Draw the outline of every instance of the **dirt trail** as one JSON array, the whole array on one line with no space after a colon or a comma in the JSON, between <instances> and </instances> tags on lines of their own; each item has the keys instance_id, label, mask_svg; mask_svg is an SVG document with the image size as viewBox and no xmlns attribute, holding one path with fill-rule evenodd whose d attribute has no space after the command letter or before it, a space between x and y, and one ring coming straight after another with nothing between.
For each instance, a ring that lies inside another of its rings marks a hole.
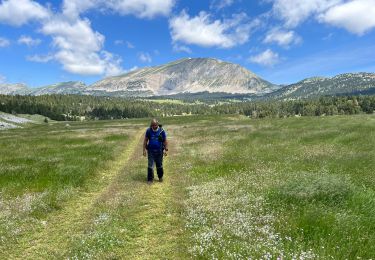
<instances>
[{"instance_id":1,"label":"dirt trail","mask_svg":"<svg viewBox=\"0 0 375 260\"><path fill-rule=\"evenodd\" d=\"M66 251L68 245L69 239L72 235L83 231L96 203L103 195L110 186L117 176L128 163L143 136L143 130L138 130L133 139L126 148L105 170L101 172L97 178L87 185L88 189L79 196L69 201L62 209L51 214L46 221L46 225L42 228L33 231L33 235L22 238L10 254L5 258L12 259L34 259L38 258L43 259L54 257L61 258Z\"/></svg>"},{"instance_id":2,"label":"dirt trail","mask_svg":"<svg viewBox=\"0 0 375 260\"><path fill-rule=\"evenodd\" d=\"M127 173L128 181L131 185L133 194L138 200L136 208L128 216L128 221L132 221L138 228L138 234L127 245L127 251L119 258L134 259L177 259L186 258L186 248L181 242L184 234L182 213L181 212L183 200L184 188L184 178L179 172L179 166L178 161L180 146L178 138L174 139L174 135L171 127L169 142L169 148L171 152L164 160L165 177L163 182L158 182L156 174L154 183L150 185L146 183L146 175L147 159L142 159L141 150L139 150L134 153L129 165L132 168Z\"/></svg>"},{"instance_id":3,"label":"dirt trail","mask_svg":"<svg viewBox=\"0 0 375 260\"><path fill-rule=\"evenodd\" d=\"M78 237L93 228L92 223L99 206L110 204L114 201L122 201L128 197L135 198L127 207L119 210L125 211L123 221L137 227L131 239L112 252L112 256L121 259L175 259L185 255L186 250L180 242L184 232L181 215L182 191L183 181L178 173L178 167L176 163L178 155L178 143L172 141L171 150L175 151L172 155L165 158L164 163L166 171L164 182L160 183L156 180L151 186L146 183L146 175L147 159L142 156L141 151L144 129L139 129L127 147L117 159L113 161L108 169L100 173L99 177L92 181L92 185L87 185L89 190L68 202L62 209L51 214L48 218L45 226L33 231L30 235L23 237L13 249L11 254L7 255L6 259L37 259L66 258L70 249L73 235ZM118 207L123 207L123 205L114 205L114 211Z\"/></svg>"}]
</instances>

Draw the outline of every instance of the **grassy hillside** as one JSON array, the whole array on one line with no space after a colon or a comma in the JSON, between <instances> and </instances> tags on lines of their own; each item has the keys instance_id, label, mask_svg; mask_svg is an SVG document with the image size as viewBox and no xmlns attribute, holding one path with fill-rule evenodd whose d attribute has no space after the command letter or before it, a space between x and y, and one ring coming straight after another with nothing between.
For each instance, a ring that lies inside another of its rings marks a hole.
<instances>
[{"instance_id":1,"label":"grassy hillside","mask_svg":"<svg viewBox=\"0 0 375 260\"><path fill-rule=\"evenodd\" d=\"M375 254L375 179L373 174L375 167L375 117L371 115L312 117L254 120L240 116L199 116L166 118L162 122L168 133L171 153L165 158L166 179L163 183L146 184L146 160L141 154L144 131L149 123L149 119L115 121L55 123L30 126L26 128L2 131L0 137L0 249L6 258L68 258L180 259L193 257L204 258L301 258L305 259L328 258L372 258Z\"/></svg>"}]
</instances>

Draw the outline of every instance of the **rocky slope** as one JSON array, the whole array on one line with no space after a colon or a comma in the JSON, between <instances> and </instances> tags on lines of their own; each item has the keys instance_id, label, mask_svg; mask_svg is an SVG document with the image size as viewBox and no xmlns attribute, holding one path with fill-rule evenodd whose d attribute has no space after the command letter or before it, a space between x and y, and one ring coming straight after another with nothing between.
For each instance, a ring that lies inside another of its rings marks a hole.
<instances>
[{"instance_id":1,"label":"rocky slope","mask_svg":"<svg viewBox=\"0 0 375 260\"><path fill-rule=\"evenodd\" d=\"M244 68L239 65L208 58L190 58L188 59L183 59L160 66L145 68L141 69L119 76L107 78L98 82L88 87L87 91L92 92L120 92L147 96L150 95L168 95L180 93L214 92L237 93L247 93L260 95L274 91L278 87L262 79L250 71Z\"/></svg>"},{"instance_id":2,"label":"rocky slope","mask_svg":"<svg viewBox=\"0 0 375 260\"><path fill-rule=\"evenodd\" d=\"M28 94L33 91L24 84L19 84L21 83L15 84L8 84L4 83L6 84L0 84L0 94L11 95L17 95L15 94L24 95Z\"/></svg>"},{"instance_id":3,"label":"rocky slope","mask_svg":"<svg viewBox=\"0 0 375 260\"><path fill-rule=\"evenodd\" d=\"M72 81L68 82L64 82L46 86L39 88L33 90L32 93L34 95L57 94L83 94L86 90L87 86L83 83L81 82L77 82Z\"/></svg>"},{"instance_id":4,"label":"rocky slope","mask_svg":"<svg viewBox=\"0 0 375 260\"><path fill-rule=\"evenodd\" d=\"M375 94L375 73L346 73L331 78L317 77L305 79L297 83L286 86L265 96L268 98L273 99L290 99L311 98L328 95L345 95L368 94Z\"/></svg>"}]
</instances>

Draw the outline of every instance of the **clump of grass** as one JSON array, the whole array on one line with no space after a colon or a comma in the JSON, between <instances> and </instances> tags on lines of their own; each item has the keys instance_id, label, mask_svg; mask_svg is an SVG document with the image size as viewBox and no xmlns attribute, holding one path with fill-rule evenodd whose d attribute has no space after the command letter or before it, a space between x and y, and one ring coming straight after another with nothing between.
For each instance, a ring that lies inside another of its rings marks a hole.
<instances>
[{"instance_id":1,"label":"clump of grass","mask_svg":"<svg viewBox=\"0 0 375 260\"><path fill-rule=\"evenodd\" d=\"M350 177L333 174L299 173L301 174L296 174L281 185L273 189L270 193L270 199L278 202L281 201L285 203L296 204L321 203L334 205L340 204L348 199L353 193L354 186L350 183Z\"/></svg>"},{"instance_id":2,"label":"clump of grass","mask_svg":"<svg viewBox=\"0 0 375 260\"><path fill-rule=\"evenodd\" d=\"M128 139L128 136L124 135L108 135L110 136L106 136L104 139L104 141L112 142L117 141L123 141Z\"/></svg>"},{"instance_id":3,"label":"clump of grass","mask_svg":"<svg viewBox=\"0 0 375 260\"><path fill-rule=\"evenodd\" d=\"M283 247L295 252L297 246L304 249L313 248L317 256L324 258L336 258L340 259L360 257L369 258L375 250L374 244L370 242L374 239L375 225L374 211L375 201L372 197L373 191L357 187L347 175L330 174L324 171L323 173L301 173L290 176L281 184L272 188L268 195L269 207L276 217L274 224L276 230L284 237L290 237L291 241L287 240Z\"/></svg>"}]
</instances>

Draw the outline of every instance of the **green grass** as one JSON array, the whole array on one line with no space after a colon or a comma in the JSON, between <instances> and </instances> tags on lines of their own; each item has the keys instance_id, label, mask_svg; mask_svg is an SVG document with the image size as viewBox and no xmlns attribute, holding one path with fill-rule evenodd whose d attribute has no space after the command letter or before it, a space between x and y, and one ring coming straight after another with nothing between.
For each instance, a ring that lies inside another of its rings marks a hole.
<instances>
[{"instance_id":1,"label":"green grass","mask_svg":"<svg viewBox=\"0 0 375 260\"><path fill-rule=\"evenodd\" d=\"M45 124L3 131L0 136L0 195L0 247L6 256L13 258L138 259L179 259L192 258L211 259L266 258L337 259L372 258L375 254L375 160L375 118L372 114L355 116L311 117L254 120L241 116L197 116L164 118L162 122L170 141L170 154L165 159L166 178L164 182L148 186L145 181L147 160L141 155L144 132L150 120L77 122Z\"/></svg>"},{"instance_id":2,"label":"green grass","mask_svg":"<svg viewBox=\"0 0 375 260\"><path fill-rule=\"evenodd\" d=\"M375 255L375 247L371 241L375 241L374 188L375 150L375 122L373 116L360 116L358 117L324 117L256 120L220 121L213 125L209 123L195 127L204 130L206 138L212 136L220 136L221 140L215 142L218 146L223 145L224 153L211 161L207 160L210 146L199 148L204 154L196 154L196 158L190 159L194 165L190 172L196 184L190 192L187 207L190 217L188 223L194 240L192 253L197 257L210 258L241 258L252 257L259 258L276 257L331 258L337 259L361 257L370 258ZM190 139L197 137L193 134L184 138Z\"/></svg>"}]
</instances>

